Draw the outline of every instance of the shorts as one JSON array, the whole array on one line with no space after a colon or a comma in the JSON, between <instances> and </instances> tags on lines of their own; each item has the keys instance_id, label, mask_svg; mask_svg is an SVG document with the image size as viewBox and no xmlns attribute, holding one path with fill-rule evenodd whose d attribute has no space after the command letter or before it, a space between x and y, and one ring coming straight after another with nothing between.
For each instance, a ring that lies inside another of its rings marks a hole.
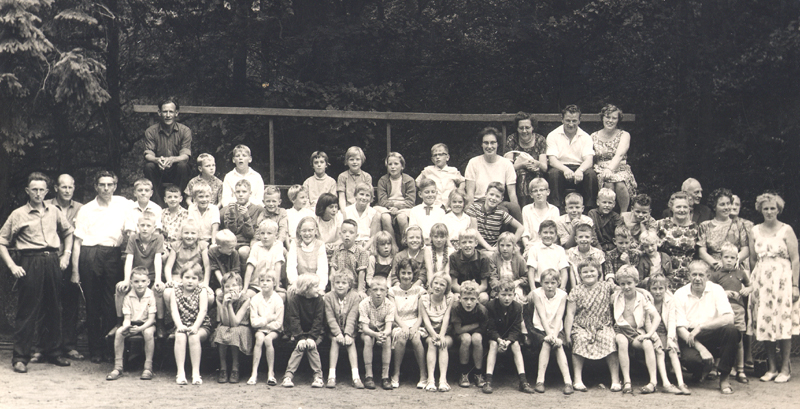
<instances>
[{"instance_id":1,"label":"shorts","mask_svg":"<svg viewBox=\"0 0 800 409\"><path fill-rule=\"evenodd\" d=\"M615 324L614 329L615 334L620 334L624 336L628 339L629 344L635 341L638 336L643 334L644 332L639 331L630 326L626 325L622 326Z\"/></svg>"},{"instance_id":2,"label":"shorts","mask_svg":"<svg viewBox=\"0 0 800 409\"><path fill-rule=\"evenodd\" d=\"M746 316L744 307L735 301L730 303L732 309L734 313L734 325L737 330L741 332L745 332L746 330L745 316Z\"/></svg>"}]
</instances>

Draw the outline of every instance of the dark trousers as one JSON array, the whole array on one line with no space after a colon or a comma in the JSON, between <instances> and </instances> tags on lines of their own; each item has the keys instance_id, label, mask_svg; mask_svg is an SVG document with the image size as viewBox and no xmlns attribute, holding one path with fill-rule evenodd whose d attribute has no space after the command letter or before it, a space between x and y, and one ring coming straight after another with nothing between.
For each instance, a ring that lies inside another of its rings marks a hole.
<instances>
[{"instance_id":1,"label":"dark trousers","mask_svg":"<svg viewBox=\"0 0 800 409\"><path fill-rule=\"evenodd\" d=\"M172 183L179 187L182 193L184 191L190 179L190 170L187 161L175 163L168 169L162 170L156 163L152 162L146 161L143 171L145 177L153 183L153 192L152 201L163 207L165 205L163 199L164 190L163 183Z\"/></svg>"},{"instance_id":2,"label":"dark trousers","mask_svg":"<svg viewBox=\"0 0 800 409\"><path fill-rule=\"evenodd\" d=\"M73 350L77 350L77 328L79 316L80 304L80 290L77 284L71 282L71 274L72 268L70 264L62 275L62 289L61 293L62 321L63 350L67 352Z\"/></svg>"},{"instance_id":3,"label":"dark trousers","mask_svg":"<svg viewBox=\"0 0 800 409\"><path fill-rule=\"evenodd\" d=\"M585 211L589 210L596 207L596 197L599 189L597 176L594 170L590 168L585 171L583 180L577 184L567 180L564 175L560 170L551 167L548 171L548 179L550 194L547 200L555 206L559 207L563 215L565 206L564 202L566 189L571 189L575 190L582 195L584 201ZM579 166L579 165L565 165L574 172Z\"/></svg>"},{"instance_id":4,"label":"dark trousers","mask_svg":"<svg viewBox=\"0 0 800 409\"><path fill-rule=\"evenodd\" d=\"M52 358L62 355L62 332L60 291L62 285L58 254L55 251L21 255L18 264L25 270L26 275L17 279L16 285L19 292L18 309L16 319L16 329L14 335L14 348L12 360L12 364L19 362L28 363L34 343L41 347L43 355ZM38 342L34 337L38 333Z\"/></svg>"},{"instance_id":5,"label":"dark trousers","mask_svg":"<svg viewBox=\"0 0 800 409\"><path fill-rule=\"evenodd\" d=\"M102 356L105 352L104 336L116 323L116 315L114 294L116 283L122 280L123 276L121 265L121 250L117 247L93 246L82 246L79 262L80 281L83 288L86 300L87 322L88 341L90 353L94 356Z\"/></svg>"},{"instance_id":6,"label":"dark trousers","mask_svg":"<svg viewBox=\"0 0 800 409\"><path fill-rule=\"evenodd\" d=\"M694 339L701 343L716 358L720 359L717 369L721 376L727 376L735 363L741 333L731 324L712 330L702 330ZM690 373L696 374L702 371L703 362L699 352L694 348L690 348L680 337L678 341L680 347L681 361Z\"/></svg>"}]
</instances>

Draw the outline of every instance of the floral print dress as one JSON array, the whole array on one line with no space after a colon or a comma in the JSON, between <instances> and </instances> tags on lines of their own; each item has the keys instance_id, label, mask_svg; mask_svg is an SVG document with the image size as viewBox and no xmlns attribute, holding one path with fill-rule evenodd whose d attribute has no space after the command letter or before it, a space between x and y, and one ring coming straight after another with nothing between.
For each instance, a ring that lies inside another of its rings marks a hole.
<instances>
[{"instance_id":1,"label":"floral print dress","mask_svg":"<svg viewBox=\"0 0 800 409\"><path fill-rule=\"evenodd\" d=\"M623 182L632 198L636 193L637 183L629 165L627 163L627 154L622 157L616 170L610 177L606 178L601 177L602 171L608 169L608 165L613 158L619 145L623 130L617 130L617 132L611 140L607 141L601 140L599 135L600 131L594 132L591 136L593 142L595 154L594 157L595 164L594 169L597 174L599 183L601 186L605 183L614 183Z\"/></svg>"},{"instance_id":2,"label":"floral print dress","mask_svg":"<svg viewBox=\"0 0 800 409\"><path fill-rule=\"evenodd\" d=\"M687 226L679 226L670 218L666 218L656 222L656 228L658 237L663 241L659 250L669 255L672 259L672 275L668 278L670 282L670 289L673 291L689 283L688 272L688 264L693 260L698 237L699 226L693 222Z\"/></svg>"},{"instance_id":3,"label":"floral print dress","mask_svg":"<svg viewBox=\"0 0 800 409\"><path fill-rule=\"evenodd\" d=\"M790 227L784 224L773 236L764 236L761 230L761 226L755 226L752 231L755 239L754 249L757 255L757 259L752 278L755 287L750 301L753 315L752 330L758 341L773 341L791 339L793 335L800 335L800 303L792 301L792 270L785 238L785 234Z\"/></svg>"},{"instance_id":4,"label":"floral print dress","mask_svg":"<svg viewBox=\"0 0 800 409\"><path fill-rule=\"evenodd\" d=\"M537 133L533 133L533 145L527 149L520 146L518 135L514 134L509 135L506 140L506 152L515 151L520 151L531 155L534 159L539 160L540 155L545 153L547 148L545 137ZM520 207L533 202L530 194L528 184L537 177L542 177L546 178L547 175L540 171L533 172L525 168L516 170L517 177L516 188L517 197ZM511 158L512 163L517 159L518 153Z\"/></svg>"},{"instance_id":5,"label":"floral print dress","mask_svg":"<svg viewBox=\"0 0 800 409\"><path fill-rule=\"evenodd\" d=\"M573 353L588 359L601 359L616 351L615 334L613 329L611 309L611 298L616 286L608 281L599 281L591 289L582 284L573 289L569 295L568 301L576 306L574 319L572 327Z\"/></svg>"}]
</instances>

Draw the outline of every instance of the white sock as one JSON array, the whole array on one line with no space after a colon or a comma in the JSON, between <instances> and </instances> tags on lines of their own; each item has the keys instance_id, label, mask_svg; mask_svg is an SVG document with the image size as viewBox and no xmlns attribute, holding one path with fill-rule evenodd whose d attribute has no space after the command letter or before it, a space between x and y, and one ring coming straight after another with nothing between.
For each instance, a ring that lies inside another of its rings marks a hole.
<instances>
[{"instance_id":1,"label":"white sock","mask_svg":"<svg viewBox=\"0 0 800 409\"><path fill-rule=\"evenodd\" d=\"M355 380L360 378L358 368L353 368L352 371L352 378Z\"/></svg>"},{"instance_id":2,"label":"white sock","mask_svg":"<svg viewBox=\"0 0 800 409\"><path fill-rule=\"evenodd\" d=\"M329 374L328 378L331 379L335 379L336 377L336 369L334 368L330 368L329 370Z\"/></svg>"}]
</instances>

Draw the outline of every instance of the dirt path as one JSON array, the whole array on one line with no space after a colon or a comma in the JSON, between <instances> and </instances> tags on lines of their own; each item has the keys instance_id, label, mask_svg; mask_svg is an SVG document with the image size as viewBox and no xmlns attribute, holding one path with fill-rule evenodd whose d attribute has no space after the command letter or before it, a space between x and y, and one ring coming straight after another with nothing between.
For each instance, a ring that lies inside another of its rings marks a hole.
<instances>
[{"instance_id":1,"label":"dirt path","mask_svg":"<svg viewBox=\"0 0 800 409\"><path fill-rule=\"evenodd\" d=\"M253 387L245 384L216 384L215 372L203 373L205 383L200 386L177 386L174 382L174 369L159 371L151 382L138 380L140 368L130 369L120 381L108 382L104 378L113 365L109 363L97 365L86 362L73 362L72 367L60 368L47 364L30 364L28 374L14 374L10 364L11 354L8 350L0 353L0 408L26 408L30 407L77 408L113 407L142 409L157 406L162 408L185 407L243 408L268 406L274 408L345 408L450 407L503 408L558 407L671 408L795 408L800 406L800 380L794 379L786 384L762 383L753 378L748 386L734 383L735 394L725 397L712 387L716 383L709 381L702 385L691 385L693 394L687 397L663 394L624 396L601 389L587 380L591 391L570 396L562 396L560 381L553 375L547 384L548 389L545 394L528 396L516 391L516 378L509 375L498 376L495 394L485 395L476 388L462 389L452 383L454 390L448 393L425 393L414 388L416 379L404 379L400 389L392 391L374 390L355 390L345 380L350 377L340 373L339 386L334 390L310 388L310 374L301 372L295 379L296 387L292 389L265 386L266 374L260 374L259 384ZM794 367L800 367L800 358L793 358ZM634 388L643 386L635 383Z\"/></svg>"}]
</instances>

